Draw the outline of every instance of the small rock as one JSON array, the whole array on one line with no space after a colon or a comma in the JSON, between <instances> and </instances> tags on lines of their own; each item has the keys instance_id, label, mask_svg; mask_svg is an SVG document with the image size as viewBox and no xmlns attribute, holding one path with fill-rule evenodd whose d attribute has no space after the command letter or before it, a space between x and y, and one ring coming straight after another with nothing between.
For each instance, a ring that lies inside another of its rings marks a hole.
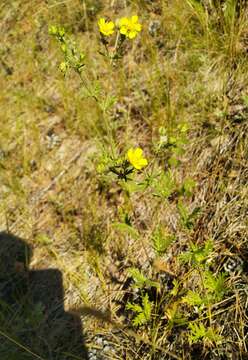
<instances>
[{"instance_id":1,"label":"small rock","mask_svg":"<svg viewBox=\"0 0 248 360\"><path fill-rule=\"evenodd\" d=\"M97 337L97 340L96 338L95 342L98 346L102 346L103 344L103 339L101 337Z\"/></svg>"},{"instance_id":2,"label":"small rock","mask_svg":"<svg viewBox=\"0 0 248 360\"><path fill-rule=\"evenodd\" d=\"M148 30L151 36L156 36L161 26L161 24L159 20L152 20L149 24Z\"/></svg>"},{"instance_id":3,"label":"small rock","mask_svg":"<svg viewBox=\"0 0 248 360\"><path fill-rule=\"evenodd\" d=\"M49 135L51 136L46 136L47 146L48 149L51 150L55 147L59 145L61 142L61 140L58 135L54 134Z\"/></svg>"}]
</instances>

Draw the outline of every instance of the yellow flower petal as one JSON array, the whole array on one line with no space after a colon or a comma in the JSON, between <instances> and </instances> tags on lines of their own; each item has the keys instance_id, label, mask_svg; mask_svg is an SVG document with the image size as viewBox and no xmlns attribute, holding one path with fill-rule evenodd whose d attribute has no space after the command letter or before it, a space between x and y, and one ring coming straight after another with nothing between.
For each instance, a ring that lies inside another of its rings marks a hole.
<instances>
[{"instance_id":1,"label":"yellow flower petal","mask_svg":"<svg viewBox=\"0 0 248 360\"><path fill-rule=\"evenodd\" d=\"M141 148L132 149L134 148L132 148L128 150L127 154L127 158L131 165L138 170L140 170L148 164L148 160L142 157L143 151Z\"/></svg>"},{"instance_id":2,"label":"yellow flower petal","mask_svg":"<svg viewBox=\"0 0 248 360\"><path fill-rule=\"evenodd\" d=\"M137 23L138 21L138 16L136 15L132 16L131 19L132 23Z\"/></svg>"},{"instance_id":3,"label":"yellow flower petal","mask_svg":"<svg viewBox=\"0 0 248 360\"><path fill-rule=\"evenodd\" d=\"M98 22L99 30L103 35L108 36L112 34L113 34L114 30L114 26L115 26L113 22L112 21L108 22L105 22L107 21L103 18L100 18Z\"/></svg>"},{"instance_id":4,"label":"yellow flower petal","mask_svg":"<svg viewBox=\"0 0 248 360\"><path fill-rule=\"evenodd\" d=\"M134 153L135 157L139 158L142 157L143 151L141 148L136 148L134 151Z\"/></svg>"},{"instance_id":5,"label":"yellow flower petal","mask_svg":"<svg viewBox=\"0 0 248 360\"><path fill-rule=\"evenodd\" d=\"M115 25L111 20L108 25L111 30L114 29Z\"/></svg>"},{"instance_id":6,"label":"yellow flower petal","mask_svg":"<svg viewBox=\"0 0 248 360\"><path fill-rule=\"evenodd\" d=\"M128 34L127 33L127 28L125 27L121 27L120 29L120 33L124 35Z\"/></svg>"},{"instance_id":7,"label":"yellow flower petal","mask_svg":"<svg viewBox=\"0 0 248 360\"><path fill-rule=\"evenodd\" d=\"M134 150L133 148L130 148L127 153L127 156L129 160L133 158L133 154Z\"/></svg>"},{"instance_id":8,"label":"yellow flower petal","mask_svg":"<svg viewBox=\"0 0 248 360\"><path fill-rule=\"evenodd\" d=\"M130 39L134 39L141 30L142 28L141 24L138 21L139 19L137 15L133 15L131 18L127 18L125 17L120 19L118 25L120 29L120 33L124 35L128 38Z\"/></svg>"},{"instance_id":9,"label":"yellow flower petal","mask_svg":"<svg viewBox=\"0 0 248 360\"><path fill-rule=\"evenodd\" d=\"M137 33L136 31L130 31L128 35L129 38L132 39L136 37Z\"/></svg>"},{"instance_id":10,"label":"yellow flower petal","mask_svg":"<svg viewBox=\"0 0 248 360\"><path fill-rule=\"evenodd\" d=\"M140 170L148 164L147 160L146 159L142 159L138 161L135 163L135 168L139 170Z\"/></svg>"},{"instance_id":11,"label":"yellow flower petal","mask_svg":"<svg viewBox=\"0 0 248 360\"><path fill-rule=\"evenodd\" d=\"M125 18L121 18L119 21L119 25L120 27L124 26L128 26L129 22L128 18L124 17Z\"/></svg>"},{"instance_id":12,"label":"yellow flower petal","mask_svg":"<svg viewBox=\"0 0 248 360\"><path fill-rule=\"evenodd\" d=\"M140 160L140 163L142 167L149 165L148 164L148 163L147 159L144 158Z\"/></svg>"},{"instance_id":13,"label":"yellow flower petal","mask_svg":"<svg viewBox=\"0 0 248 360\"><path fill-rule=\"evenodd\" d=\"M136 30L134 31L140 32L142 28L142 25L140 24L135 24L134 29Z\"/></svg>"}]
</instances>

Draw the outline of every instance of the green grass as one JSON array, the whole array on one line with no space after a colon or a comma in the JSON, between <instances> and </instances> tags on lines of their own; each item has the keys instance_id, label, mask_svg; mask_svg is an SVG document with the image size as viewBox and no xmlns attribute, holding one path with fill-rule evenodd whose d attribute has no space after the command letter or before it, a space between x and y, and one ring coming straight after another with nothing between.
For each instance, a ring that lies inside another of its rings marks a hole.
<instances>
[{"instance_id":1,"label":"green grass","mask_svg":"<svg viewBox=\"0 0 248 360\"><path fill-rule=\"evenodd\" d=\"M248 85L247 74L248 26L248 9L245 1L223 1L223 7L210 1L183 0L167 1L96 1L92 0L42 1L5 0L0 6L0 30L2 35L0 47L0 197L0 228L22 239L34 249L29 270L58 269L63 275L65 311L73 310L82 320L82 331L89 351L96 348L104 359L197 359L204 356L209 359L247 359L247 223ZM52 329L47 336L46 312L30 298L27 302L20 296L20 307L1 309L0 359L37 359L33 353L45 359L72 359L77 350L69 339L66 352L56 344L56 329L61 321L54 316ZM98 51L103 49L96 24L100 16L113 19L138 13L143 29L136 39L126 44L123 56L114 67ZM100 83L100 98L115 97L117 102L104 112L97 102L86 94L79 77L72 70L64 77L57 67L64 60L58 44L48 31L50 25L64 26L69 37L86 56L84 73L90 86ZM145 182L143 186L119 180L115 174L103 171L124 155L129 148L141 146L150 165L136 177L137 182ZM142 301L148 297L152 304L151 311L140 326L136 326L135 313L125 307L129 301L142 314ZM129 268L137 268L148 280L134 289ZM98 339L100 333L113 348L115 352L104 353ZM244 264L223 275L231 259ZM180 130L182 123L188 131ZM210 240L212 247L207 249Z\"/></svg>"}]
</instances>

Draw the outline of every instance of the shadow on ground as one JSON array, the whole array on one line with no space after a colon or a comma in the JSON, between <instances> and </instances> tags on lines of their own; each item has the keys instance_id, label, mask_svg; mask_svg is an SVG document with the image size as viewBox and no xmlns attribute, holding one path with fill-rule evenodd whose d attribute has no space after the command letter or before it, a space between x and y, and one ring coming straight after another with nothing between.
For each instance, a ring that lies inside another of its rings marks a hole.
<instances>
[{"instance_id":1,"label":"shadow on ground","mask_svg":"<svg viewBox=\"0 0 248 360\"><path fill-rule=\"evenodd\" d=\"M1 231L0 236L0 360L29 360L33 359L52 360L69 360L74 359L87 360L88 356L83 337L82 325L79 317L72 313L64 311L64 306L63 302L64 294L62 278L61 272L57 269L52 269L33 271L29 270L29 263L33 252L25 241L17 237Z\"/></svg>"}]
</instances>

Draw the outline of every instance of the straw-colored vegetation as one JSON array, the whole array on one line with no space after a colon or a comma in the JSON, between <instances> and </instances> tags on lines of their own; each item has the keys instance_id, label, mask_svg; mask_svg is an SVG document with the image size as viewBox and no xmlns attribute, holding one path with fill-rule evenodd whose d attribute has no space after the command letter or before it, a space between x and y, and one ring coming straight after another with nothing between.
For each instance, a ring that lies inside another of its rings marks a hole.
<instances>
[{"instance_id":1,"label":"straw-colored vegetation","mask_svg":"<svg viewBox=\"0 0 248 360\"><path fill-rule=\"evenodd\" d=\"M0 104L0 219L1 230L22 238L32 249L33 255L28 269L33 271L56 268L63 274L64 308L80 316L89 360L120 359L213 359L247 359L248 230L248 166L248 3L244 0L158 0L154 1L144 0L2 0L0 6ZM24 309L20 298L20 309L6 306L0 318L0 360L41 359L45 360L82 359L69 341L66 352L50 345L56 335L47 338L46 315L42 300ZM51 335L58 329L56 317L49 326Z\"/></svg>"}]
</instances>

